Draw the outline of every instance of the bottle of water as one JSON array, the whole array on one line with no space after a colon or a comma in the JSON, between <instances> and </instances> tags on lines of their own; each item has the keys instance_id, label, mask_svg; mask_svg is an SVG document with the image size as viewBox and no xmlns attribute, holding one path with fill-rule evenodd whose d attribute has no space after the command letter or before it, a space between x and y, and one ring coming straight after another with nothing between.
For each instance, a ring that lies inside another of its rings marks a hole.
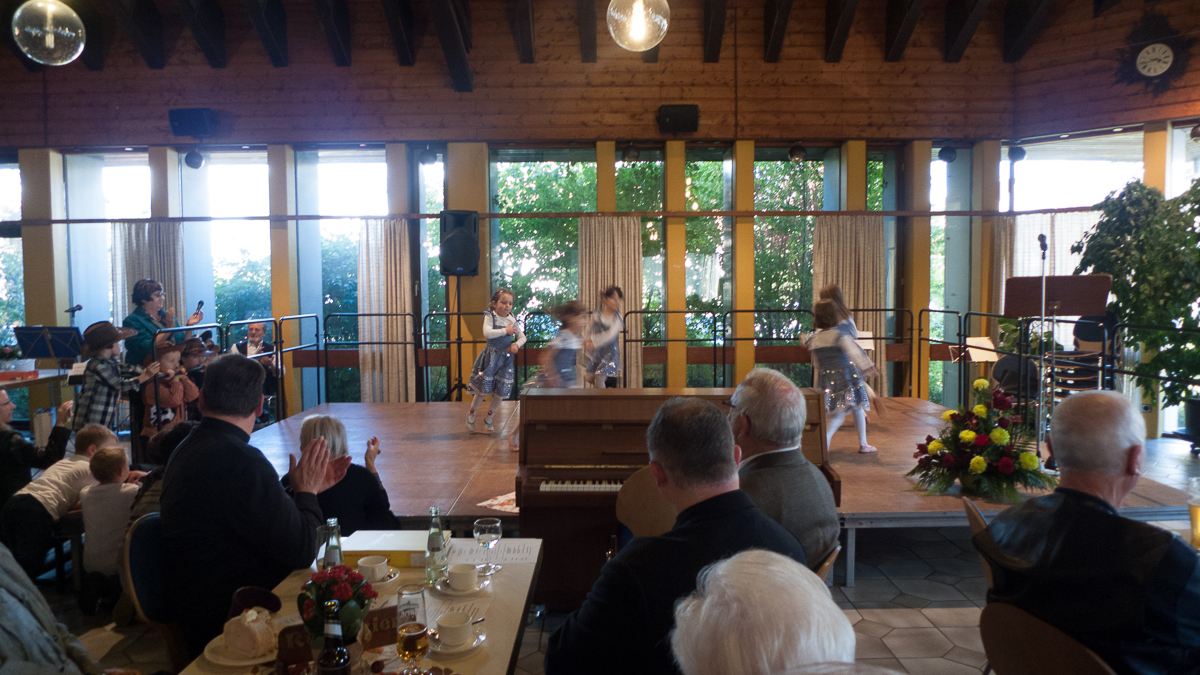
<instances>
[{"instance_id":1,"label":"bottle of water","mask_svg":"<svg viewBox=\"0 0 1200 675\"><path fill-rule=\"evenodd\" d=\"M430 509L431 522L428 536L425 563L427 584L432 585L446 576L447 561L448 553L445 542L439 507L433 505Z\"/></svg>"},{"instance_id":2,"label":"bottle of water","mask_svg":"<svg viewBox=\"0 0 1200 675\"><path fill-rule=\"evenodd\" d=\"M340 527L336 518L331 518L327 520L325 530L327 538L325 544L321 567L323 571L339 565L343 565L343 559L340 532Z\"/></svg>"}]
</instances>

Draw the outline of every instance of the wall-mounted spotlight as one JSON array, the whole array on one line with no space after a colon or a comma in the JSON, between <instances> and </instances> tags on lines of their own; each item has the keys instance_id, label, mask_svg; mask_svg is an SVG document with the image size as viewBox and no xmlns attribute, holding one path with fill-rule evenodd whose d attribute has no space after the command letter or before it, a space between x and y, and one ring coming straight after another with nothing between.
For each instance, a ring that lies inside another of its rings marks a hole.
<instances>
[{"instance_id":1,"label":"wall-mounted spotlight","mask_svg":"<svg viewBox=\"0 0 1200 675\"><path fill-rule=\"evenodd\" d=\"M639 161L640 155L640 151L631 142L622 150L622 161L628 163Z\"/></svg>"},{"instance_id":2,"label":"wall-mounted spotlight","mask_svg":"<svg viewBox=\"0 0 1200 675\"><path fill-rule=\"evenodd\" d=\"M428 147L419 153L418 158L419 162L424 165L431 165L437 163L437 153Z\"/></svg>"},{"instance_id":3,"label":"wall-mounted spotlight","mask_svg":"<svg viewBox=\"0 0 1200 675\"><path fill-rule=\"evenodd\" d=\"M1198 124L1192 128L1190 132L1190 137L1193 141L1200 142L1200 124Z\"/></svg>"},{"instance_id":4,"label":"wall-mounted spotlight","mask_svg":"<svg viewBox=\"0 0 1200 675\"><path fill-rule=\"evenodd\" d=\"M939 160L947 163L951 163L955 161L957 157L957 149L947 146L939 149L937 156Z\"/></svg>"},{"instance_id":5,"label":"wall-mounted spotlight","mask_svg":"<svg viewBox=\"0 0 1200 675\"><path fill-rule=\"evenodd\" d=\"M805 148L801 143L797 143L789 148L788 155L790 161L794 163L804 162L807 153Z\"/></svg>"},{"instance_id":6,"label":"wall-mounted spotlight","mask_svg":"<svg viewBox=\"0 0 1200 675\"><path fill-rule=\"evenodd\" d=\"M1024 160L1027 154L1026 150L1022 147L1019 146L1009 147L1008 156L1009 162L1016 162Z\"/></svg>"},{"instance_id":7,"label":"wall-mounted spotlight","mask_svg":"<svg viewBox=\"0 0 1200 675\"><path fill-rule=\"evenodd\" d=\"M198 169L202 168L205 162L205 158L198 149L194 149L185 154L184 159L185 165L193 169Z\"/></svg>"}]
</instances>

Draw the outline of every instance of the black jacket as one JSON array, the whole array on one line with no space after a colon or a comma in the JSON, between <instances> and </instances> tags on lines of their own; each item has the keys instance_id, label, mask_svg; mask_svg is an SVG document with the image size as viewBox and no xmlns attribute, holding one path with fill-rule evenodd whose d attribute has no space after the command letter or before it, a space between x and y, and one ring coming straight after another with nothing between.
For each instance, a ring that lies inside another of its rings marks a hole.
<instances>
[{"instance_id":1,"label":"black jacket","mask_svg":"<svg viewBox=\"0 0 1200 675\"><path fill-rule=\"evenodd\" d=\"M674 602L695 591L697 574L706 566L753 547L785 554L802 564L807 564L803 547L784 528L761 513L741 490L725 493L691 506L678 515L674 528L659 537L636 538L606 564L584 603L550 639L545 659L546 675L598 673L608 675L635 673L647 675L679 673L670 650L669 633L674 625Z\"/></svg>"},{"instance_id":2,"label":"black jacket","mask_svg":"<svg viewBox=\"0 0 1200 675\"><path fill-rule=\"evenodd\" d=\"M344 478L332 487L318 495L318 500L324 519L337 518L341 536L348 536L358 530L400 530L402 525L390 510L388 495L376 475L363 466L351 464ZM280 482L285 488L289 487L289 476L285 475Z\"/></svg>"},{"instance_id":3,"label":"black jacket","mask_svg":"<svg viewBox=\"0 0 1200 675\"><path fill-rule=\"evenodd\" d=\"M46 447L40 449L25 439L20 433L0 425L0 508L14 494L27 485L31 479L31 469L45 469L64 457L68 442L71 437L71 428L56 425L52 430Z\"/></svg>"},{"instance_id":4,"label":"black jacket","mask_svg":"<svg viewBox=\"0 0 1200 675\"><path fill-rule=\"evenodd\" d=\"M973 542L993 570L994 586L988 593L988 601L1014 605L1053 625L1094 651L1119 674L1183 675L1200 673L1200 565L1196 551L1170 532L1122 517L1108 502L1082 492L1060 488L1053 493L1004 510Z\"/></svg>"}]
</instances>

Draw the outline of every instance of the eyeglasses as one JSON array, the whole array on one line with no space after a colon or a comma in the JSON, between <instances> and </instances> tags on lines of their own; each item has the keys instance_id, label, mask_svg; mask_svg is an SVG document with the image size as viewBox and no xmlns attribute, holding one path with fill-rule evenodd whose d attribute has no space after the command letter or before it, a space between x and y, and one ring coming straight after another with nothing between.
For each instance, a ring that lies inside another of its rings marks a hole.
<instances>
[{"instance_id":1,"label":"eyeglasses","mask_svg":"<svg viewBox=\"0 0 1200 675\"><path fill-rule=\"evenodd\" d=\"M741 412L738 409L737 404L734 403L731 398L725 399L721 402L721 405L727 408L729 414L736 412Z\"/></svg>"}]
</instances>

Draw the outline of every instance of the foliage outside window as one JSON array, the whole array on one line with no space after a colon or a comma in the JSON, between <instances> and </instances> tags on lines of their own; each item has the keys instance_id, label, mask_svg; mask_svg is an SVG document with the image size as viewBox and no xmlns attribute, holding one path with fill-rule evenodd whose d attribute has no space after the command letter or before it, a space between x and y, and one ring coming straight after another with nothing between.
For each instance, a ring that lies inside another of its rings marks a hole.
<instances>
[{"instance_id":1,"label":"foliage outside window","mask_svg":"<svg viewBox=\"0 0 1200 675\"><path fill-rule=\"evenodd\" d=\"M728 218L708 216L686 218L686 252L685 267L686 309L693 313L686 315L688 346L710 346L715 342L722 344L721 329L722 314L731 308L731 258L726 254L730 247L731 225ZM692 149L685 164L685 182L686 210L699 212L725 210L731 206L729 171L732 163L723 159L724 150ZM714 386L715 366L689 364L687 370L687 387Z\"/></svg>"},{"instance_id":2,"label":"foliage outside window","mask_svg":"<svg viewBox=\"0 0 1200 675\"><path fill-rule=\"evenodd\" d=\"M271 317L270 281L270 237L268 220L215 220L211 226L215 292L215 321L223 325L234 320ZM268 171L265 152L249 153L212 153L207 160L209 213L214 217L239 217L269 214ZM243 338L236 334L230 337L232 342Z\"/></svg>"},{"instance_id":3,"label":"foliage outside window","mask_svg":"<svg viewBox=\"0 0 1200 675\"><path fill-rule=\"evenodd\" d=\"M642 218L643 224L642 236L643 278L642 291L643 307L624 307L625 311L646 310L641 316L643 330L643 346L662 346L664 324L661 315L652 313L663 309L663 223L661 218ZM663 207L663 164L660 151L641 150L639 162L617 161L616 166L616 205L618 211L643 212L660 211ZM665 364L643 364L643 387L665 387Z\"/></svg>"},{"instance_id":4,"label":"foliage outside window","mask_svg":"<svg viewBox=\"0 0 1200 675\"><path fill-rule=\"evenodd\" d=\"M447 279L440 272L440 221L436 219L424 219L421 225L424 235L422 241L422 257L425 261L424 303L421 309L422 331L428 330L426 346L430 348L445 348L442 342L447 339L446 322L442 320L424 322L425 316L432 312L444 312L448 310ZM440 213L444 208L445 189L444 154L439 152L434 163L418 165L418 176L419 205L422 213ZM426 368L427 401L439 399L447 392L447 368Z\"/></svg>"}]
</instances>

